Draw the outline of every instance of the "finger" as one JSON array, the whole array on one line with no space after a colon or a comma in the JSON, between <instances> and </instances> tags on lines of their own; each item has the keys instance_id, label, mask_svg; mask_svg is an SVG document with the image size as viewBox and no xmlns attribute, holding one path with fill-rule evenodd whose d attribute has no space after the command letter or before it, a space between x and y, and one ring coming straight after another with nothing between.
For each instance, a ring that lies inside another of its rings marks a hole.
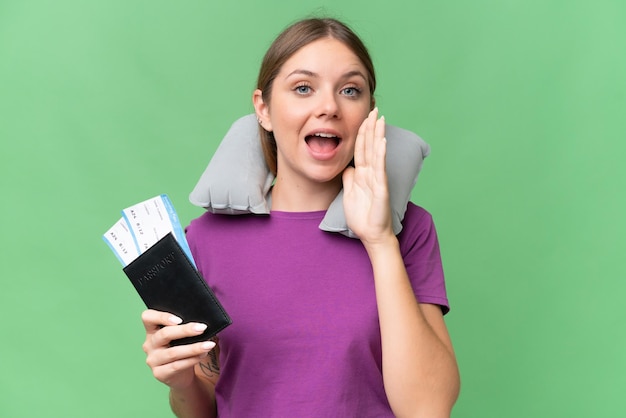
<instances>
[{"instance_id":1,"label":"finger","mask_svg":"<svg viewBox=\"0 0 626 418\"><path fill-rule=\"evenodd\" d=\"M142 312L142 321L146 330L146 332L150 334L155 332L165 326L172 325L177 325L182 323L182 319L170 313L149 309Z\"/></svg>"},{"instance_id":2,"label":"finger","mask_svg":"<svg viewBox=\"0 0 626 418\"><path fill-rule=\"evenodd\" d=\"M146 361L156 378L164 383L169 384L174 377L182 371L192 368L206 357L209 351L215 347L215 343L208 341L188 346L181 346L165 350L161 350L157 355L149 356ZM200 352L195 346L201 347Z\"/></svg>"},{"instance_id":3,"label":"finger","mask_svg":"<svg viewBox=\"0 0 626 418\"><path fill-rule=\"evenodd\" d=\"M376 122L378 115L378 109L376 106L370 113L366 121L365 138L365 142L364 163L370 165L372 164L375 149L374 144L374 134L376 126Z\"/></svg>"},{"instance_id":4,"label":"finger","mask_svg":"<svg viewBox=\"0 0 626 418\"><path fill-rule=\"evenodd\" d=\"M367 117L362 123L359 128L355 144L354 159L354 163L356 167L362 166L364 164L365 144L365 132L368 119Z\"/></svg>"},{"instance_id":5,"label":"finger","mask_svg":"<svg viewBox=\"0 0 626 418\"><path fill-rule=\"evenodd\" d=\"M386 181L386 148L387 142L385 136L385 130L386 124L384 116L381 116L379 120L376 122L375 131L374 138L375 136L375 160L374 165L375 169L376 177L378 181Z\"/></svg>"},{"instance_id":6,"label":"finger","mask_svg":"<svg viewBox=\"0 0 626 418\"><path fill-rule=\"evenodd\" d=\"M153 375L156 379L168 386L174 382L177 374L182 371L187 370L193 367L201 361L205 357L193 357L155 367L151 367Z\"/></svg>"},{"instance_id":7,"label":"finger","mask_svg":"<svg viewBox=\"0 0 626 418\"><path fill-rule=\"evenodd\" d=\"M170 384L177 373L184 370L189 369L193 367L203 359L199 357L189 358L182 360L158 366L151 367L154 377L158 380L168 385Z\"/></svg>"},{"instance_id":8,"label":"finger","mask_svg":"<svg viewBox=\"0 0 626 418\"><path fill-rule=\"evenodd\" d=\"M386 124L384 116L382 116L376 121L375 125L374 130L375 128L374 136L376 141L377 141L385 137L385 132Z\"/></svg>"},{"instance_id":9,"label":"finger","mask_svg":"<svg viewBox=\"0 0 626 418\"><path fill-rule=\"evenodd\" d=\"M348 195L351 191L354 180L354 170L356 170L352 167L347 167L344 171L342 176L342 180L344 191L344 196Z\"/></svg>"},{"instance_id":10,"label":"finger","mask_svg":"<svg viewBox=\"0 0 626 418\"><path fill-rule=\"evenodd\" d=\"M206 324L198 323L187 323L187 324L175 326L169 326L162 328L157 332L152 335L149 339L153 347L165 347L170 345L171 341L183 338L195 336L202 334L206 330L207 326Z\"/></svg>"},{"instance_id":11,"label":"finger","mask_svg":"<svg viewBox=\"0 0 626 418\"><path fill-rule=\"evenodd\" d=\"M377 183L386 185L387 181L386 168L386 156L387 142L385 137L382 137L377 143L377 153L375 167L375 175Z\"/></svg>"},{"instance_id":12,"label":"finger","mask_svg":"<svg viewBox=\"0 0 626 418\"><path fill-rule=\"evenodd\" d=\"M193 360L205 357L207 353L211 351L216 345L214 341L205 341L196 343L176 346L161 350L157 350L149 354L146 360L146 362L152 369L173 363L179 363L191 359Z\"/></svg>"}]
</instances>

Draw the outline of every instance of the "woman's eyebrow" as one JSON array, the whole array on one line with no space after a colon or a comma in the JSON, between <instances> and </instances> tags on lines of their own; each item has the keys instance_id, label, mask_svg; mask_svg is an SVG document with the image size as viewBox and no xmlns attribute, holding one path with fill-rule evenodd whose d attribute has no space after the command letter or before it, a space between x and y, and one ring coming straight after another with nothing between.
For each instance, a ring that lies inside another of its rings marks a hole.
<instances>
[{"instance_id":1,"label":"woman's eyebrow","mask_svg":"<svg viewBox=\"0 0 626 418\"><path fill-rule=\"evenodd\" d=\"M344 79L348 79L357 76L361 78L366 81L367 81L367 77L360 71L358 70L354 70L346 73L341 77Z\"/></svg>"},{"instance_id":2,"label":"woman's eyebrow","mask_svg":"<svg viewBox=\"0 0 626 418\"><path fill-rule=\"evenodd\" d=\"M303 69L296 69L290 73L284 78L287 79L295 75L303 75L311 77L319 77L319 74L316 73L309 70ZM359 70L352 70L354 71L349 71L342 75L340 79L348 79L357 76L363 79L363 80L367 81L367 77Z\"/></svg>"},{"instance_id":3,"label":"woman's eyebrow","mask_svg":"<svg viewBox=\"0 0 626 418\"><path fill-rule=\"evenodd\" d=\"M318 77L318 74L308 70L302 69L297 69L285 76L286 79L292 77L290 76L299 75L303 75L311 77Z\"/></svg>"}]
</instances>

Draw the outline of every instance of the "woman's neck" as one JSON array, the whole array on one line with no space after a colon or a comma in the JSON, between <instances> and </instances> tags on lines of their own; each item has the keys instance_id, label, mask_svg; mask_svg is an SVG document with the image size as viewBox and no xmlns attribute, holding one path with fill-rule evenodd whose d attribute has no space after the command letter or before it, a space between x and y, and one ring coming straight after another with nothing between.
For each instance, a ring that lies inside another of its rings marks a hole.
<instances>
[{"instance_id":1,"label":"woman's neck","mask_svg":"<svg viewBox=\"0 0 626 418\"><path fill-rule=\"evenodd\" d=\"M341 177L340 176L332 182L326 183L312 183L302 184L277 177L276 181L271 192L271 209L280 211L291 212L310 212L314 211L327 210L342 188Z\"/></svg>"}]
</instances>

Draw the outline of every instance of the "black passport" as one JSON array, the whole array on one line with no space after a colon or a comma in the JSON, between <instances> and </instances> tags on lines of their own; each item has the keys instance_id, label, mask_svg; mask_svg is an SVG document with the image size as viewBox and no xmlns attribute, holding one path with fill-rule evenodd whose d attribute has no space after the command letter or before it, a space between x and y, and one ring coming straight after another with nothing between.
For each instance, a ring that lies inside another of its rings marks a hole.
<instances>
[{"instance_id":1,"label":"black passport","mask_svg":"<svg viewBox=\"0 0 626 418\"><path fill-rule=\"evenodd\" d=\"M229 325L232 321L212 291L182 249L173 235L170 232L123 269L144 302L148 308L171 313L181 318L183 323L198 322L206 324L207 328L203 334L172 341L170 345L179 345L208 340Z\"/></svg>"}]
</instances>

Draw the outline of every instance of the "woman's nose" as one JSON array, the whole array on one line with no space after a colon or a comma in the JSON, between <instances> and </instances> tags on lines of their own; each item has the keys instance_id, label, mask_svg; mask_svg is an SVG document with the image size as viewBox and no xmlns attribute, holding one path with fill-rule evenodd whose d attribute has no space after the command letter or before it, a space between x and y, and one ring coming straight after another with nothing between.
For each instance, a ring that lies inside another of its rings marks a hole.
<instances>
[{"instance_id":1,"label":"woman's nose","mask_svg":"<svg viewBox=\"0 0 626 418\"><path fill-rule=\"evenodd\" d=\"M323 92L318 96L319 100L317 114L318 117L338 118L340 115L340 110L339 105L337 100L338 98L334 92L330 91L328 92Z\"/></svg>"}]
</instances>

